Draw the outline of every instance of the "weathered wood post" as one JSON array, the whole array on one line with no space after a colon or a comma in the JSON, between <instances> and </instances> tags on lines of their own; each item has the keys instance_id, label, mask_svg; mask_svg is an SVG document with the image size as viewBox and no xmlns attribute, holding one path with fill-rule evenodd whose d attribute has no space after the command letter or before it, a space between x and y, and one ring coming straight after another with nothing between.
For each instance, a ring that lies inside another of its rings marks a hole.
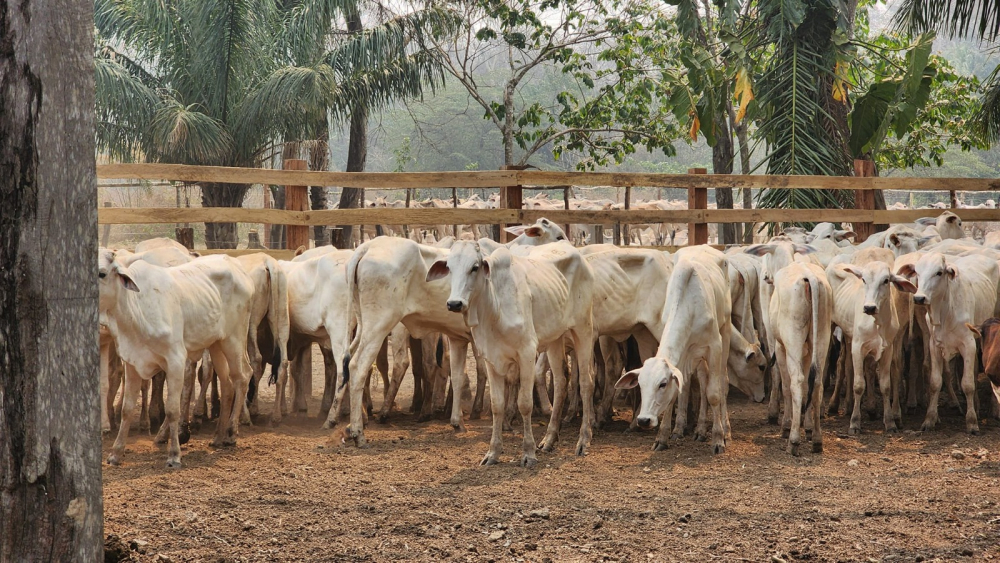
<instances>
[{"instance_id":1,"label":"weathered wood post","mask_svg":"<svg viewBox=\"0 0 1000 563\"><path fill-rule=\"evenodd\" d=\"M175 237L178 242L190 250L194 248L194 227L177 227L175 230Z\"/></svg>"},{"instance_id":2,"label":"weathered wood post","mask_svg":"<svg viewBox=\"0 0 1000 563\"><path fill-rule=\"evenodd\" d=\"M860 210L875 210L875 194L873 190L866 189L864 190L855 190L855 209ZM853 162L856 177L875 177L875 164L872 160L856 159ZM876 231L873 222L860 222L853 225L853 229L856 234L855 242L863 242Z\"/></svg>"},{"instance_id":3,"label":"weathered wood post","mask_svg":"<svg viewBox=\"0 0 1000 563\"><path fill-rule=\"evenodd\" d=\"M627 246L631 243L629 228L629 225L626 223L622 225L622 234L623 244ZM631 190L631 186L625 186L624 205L624 210L626 211L630 210Z\"/></svg>"},{"instance_id":4,"label":"weathered wood post","mask_svg":"<svg viewBox=\"0 0 1000 563\"><path fill-rule=\"evenodd\" d=\"M309 210L308 187L304 185L286 185L285 210L300 211L305 211ZM294 250L302 246L309 247L309 227L302 225L286 225L286 231L287 249ZM286 159L283 164L283 170L308 170L308 161L301 159Z\"/></svg>"},{"instance_id":5,"label":"weathered wood post","mask_svg":"<svg viewBox=\"0 0 1000 563\"><path fill-rule=\"evenodd\" d=\"M512 209L521 210L523 206L523 186L519 184L515 185L507 186L500 186L500 196L499 209ZM504 243L511 241L515 237L504 230L509 224L501 223L499 226L499 242ZM522 171L527 167L514 165L505 165L500 170L513 171Z\"/></svg>"},{"instance_id":6,"label":"weathered wood post","mask_svg":"<svg viewBox=\"0 0 1000 563\"><path fill-rule=\"evenodd\" d=\"M570 186L564 186L563 190L564 210L570 210L569 197ZM566 222L563 227L567 237L571 237L571 231L570 224ZM572 238L569 239L572 241Z\"/></svg>"},{"instance_id":7,"label":"weathered wood post","mask_svg":"<svg viewBox=\"0 0 1000 563\"><path fill-rule=\"evenodd\" d=\"M458 203L457 188L451 188L452 193L452 197L453 209L458 209ZM458 237L458 225L457 224L453 225L452 224L453 236L457 241Z\"/></svg>"},{"instance_id":8,"label":"weathered wood post","mask_svg":"<svg viewBox=\"0 0 1000 563\"><path fill-rule=\"evenodd\" d=\"M265 248L272 248L271 233L271 224L263 224L263 244ZM271 209L271 197L269 185L263 185L263 209Z\"/></svg>"},{"instance_id":9,"label":"weathered wood post","mask_svg":"<svg viewBox=\"0 0 1000 563\"><path fill-rule=\"evenodd\" d=\"M708 227L707 223L688 223L688 245L708 244ZM694 210L698 209L703 210L707 210L707 188L701 187L688 187L688 206L689 210ZM692 168L688 170L688 174L697 174L702 175L707 174L707 168Z\"/></svg>"},{"instance_id":10,"label":"weathered wood post","mask_svg":"<svg viewBox=\"0 0 1000 563\"><path fill-rule=\"evenodd\" d=\"M108 246L109 242L111 228L111 224L104 224L101 240L101 246L106 248ZM113 203L109 201L104 202L104 207L109 208L113 207Z\"/></svg>"},{"instance_id":11,"label":"weathered wood post","mask_svg":"<svg viewBox=\"0 0 1000 563\"><path fill-rule=\"evenodd\" d=\"M247 249L263 249L265 248L261 243L259 234L257 230L253 229L248 232L248 240Z\"/></svg>"}]
</instances>

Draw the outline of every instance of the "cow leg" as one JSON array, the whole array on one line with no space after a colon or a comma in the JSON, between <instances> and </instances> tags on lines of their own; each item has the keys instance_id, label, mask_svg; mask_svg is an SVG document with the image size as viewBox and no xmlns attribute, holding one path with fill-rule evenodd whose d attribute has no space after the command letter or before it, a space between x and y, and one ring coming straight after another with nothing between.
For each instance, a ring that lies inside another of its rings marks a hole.
<instances>
[{"instance_id":1,"label":"cow leg","mask_svg":"<svg viewBox=\"0 0 1000 563\"><path fill-rule=\"evenodd\" d=\"M534 366L534 388L539 402L541 414L545 416L551 416L552 406L548 394L546 383L546 373L548 369L548 357L546 353L539 354Z\"/></svg>"},{"instance_id":2,"label":"cow leg","mask_svg":"<svg viewBox=\"0 0 1000 563\"><path fill-rule=\"evenodd\" d=\"M208 419L207 398L207 393L212 377L214 369L211 365L211 357L207 350L203 354L202 361L199 372L199 394L195 404L194 415L200 424L203 421Z\"/></svg>"},{"instance_id":3,"label":"cow leg","mask_svg":"<svg viewBox=\"0 0 1000 563\"><path fill-rule=\"evenodd\" d=\"M297 363L297 369L293 369L294 388L293 397L293 411L300 413L308 413L308 407L309 389L311 388L312 368L312 343L304 346L300 353ZM370 362L366 367L365 372L367 376L367 366L371 366Z\"/></svg>"},{"instance_id":4,"label":"cow leg","mask_svg":"<svg viewBox=\"0 0 1000 563\"><path fill-rule=\"evenodd\" d=\"M383 398L383 403L377 420L381 423L385 423L388 419L390 413L395 407L395 399L403 379L410 365L409 334L401 324L394 329L389 338L392 349L393 361L392 375Z\"/></svg>"},{"instance_id":5,"label":"cow leg","mask_svg":"<svg viewBox=\"0 0 1000 563\"><path fill-rule=\"evenodd\" d=\"M929 381L929 393L927 410L924 421L921 427L921 431L929 431L934 429L938 421L938 405L942 384L942 371L945 361L939 348L935 347L931 352L931 361Z\"/></svg>"},{"instance_id":6,"label":"cow leg","mask_svg":"<svg viewBox=\"0 0 1000 563\"><path fill-rule=\"evenodd\" d=\"M371 323L364 324L364 334L359 335L356 339L359 343L357 353L352 356L349 363L350 423L348 434L355 442L357 447L367 447L367 442L364 436L363 419L364 415L363 406L363 394L369 367L374 361L386 335L390 333L395 324L385 326L389 321L373 319ZM328 419L324 428L333 428L337 421ZM335 408L339 410L339 401L335 401Z\"/></svg>"},{"instance_id":7,"label":"cow leg","mask_svg":"<svg viewBox=\"0 0 1000 563\"><path fill-rule=\"evenodd\" d=\"M812 416L812 434L811 436L813 453L822 453L823 449L823 438L821 425L822 415L822 400L824 396L824 378L822 372L815 383L810 407L810 411ZM817 366L821 371L826 364L826 356L823 359L823 366Z\"/></svg>"},{"instance_id":8,"label":"cow leg","mask_svg":"<svg viewBox=\"0 0 1000 563\"><path fill-rule=\"evenodd\" d=\"M613 386L618 377L618 363L616 358L620 355L619 345L612 339L601 336L595 349L596 360L595 365L597 370L595 380L600 383L602 391L601 399L595 415L598 427L602 427L609 420L615 391Z\"/></svg>"},{"instance_id":9,"label":"cow leg","mask_svg":"<svg viewBox=\"0 0 1000 563\"><path fill-rule=\"evenodd\" d=\"M414 389L411 403L410 412L414 414L420 413L424 400L425 388L425 382L429 378L425 372L425 364L423 358L422 341L409 337L409 344L411 359L411 370L413 378ZM429 385L426 390L428 396L431 392Z\"/></svg>"},{"instance_id":10,"label":"cow leg","mask_svg":"<svg viewBox=\"0 0 1000 563\"><path fill-rule=\"evenodd\" d=\"M569 375L568 388L566 401L565 414L563 418L563 423L570 423L575 417L580 410L580 375L579 367L574 360L571 370L566 370ZM566 357L564 353L564 362Z\"/></svg>"},{"instance_id":11,"label":"cow leg","mask_svg":"<svg viewBox=\"0 0 1000 563\"><path fill-rule=\"evenodd\" d=\"M236 394L230 375L232 371L226 356L222 351L220 343L216 343L209 349L217 376L220 393L220 409L215 437L210 444L213 447L224 447L229 441L231 429L230 424L230 419L235 410L234 405Z\"/></svg>"},{"instance_id":12,"label":"cow leg","mask_svg":"<svg viewBox=\"0 0 1000 563\"><path fill-rule=\"evenodd\" d=\"M827 410L828 416L838 416L840 407L841 397L844 390L844 386L846 377L847 363L852 362L851 348L845 345L841 347L841 352L834 376L834 383L832 395Z\"/></svg>"},{"instance_id":13,"label":"cow leg","mask_svg":"<svg viewBox=\"0 0 1000 563\"><path fill-rule=\"evenodd\" d=\"M963 373L961 381L961 387L966 399L966 428L969 433L975 435L979 434L979 428L977 412L975 405L976 389L976 379L975 375L976 371L977 352L975 340L969 335L964 341L960 351L963 361Z\"/></svg>"},{"instance_id":14,"label":"cow leg","mask_svg":"<svg viewBox=\"0 0 1000 563\"><path fill-rule=\"evenodd\" d=\"M517 404L523 422L522 455L520 466L533 469L537 464L536 449L532 431L531 420L533 405L533 384L535 377L534 353L531 354L521 354L519 358L519 373L520 383L518 391Z\"/></svg>"},{"instance_id":15,"label":"cow leg","mask_svg":"<svg viewBox=\"0 0 1000 563\"><path fill-rule=\"evenodd\" d=\"M553 379L554 392L552 409L546 433L538 447L545 452L552 452L557 441L561 422L561 414L566 396L566 378L564 369L565 349L565 342L560 338L545 350L548 357Z\"/></svg>"},{"instance_id":16,"label":"cow leg","mask_svg":"<svg viewBox=\"0 0 1000 563\"><path fill-rule=\"evenodd\" d=\"M141 401L139 421L139 431L149 431L151 427L149 410L148 407L151 382L148 380L141 380Z\"/></svg>"},{"instance_id":17,"label":"cow leg","mask_svg":"<svg viewBox=\"0 0 1000 563\"><path fill-rule=\"evenodd\" d=\"M727 358L729 344L725 342L729 338L724 338L724 344L716 349L709 349L706 378L707 384L702 395L707 398L707 403L711 407L713 420L711 438L711 443L714 455L725 453L728 430L728 416L726 412L726 405L725 396L728 391L727 370L724 358Z\"/></svg>"},{"instance_id":18,"label":"cow leg","mask_svg":"<svg viewBox=\"0 0 1000 563\"><path fill-rule=\"evenodd\" d=\"M129 431L134 418L142 382L136 370L130 365L126 364L124 390L122 404L122 417L117 437L112 448L112 452L108 458L108 464L113 465L119 465L123 455Z\"/></svg>"},{"instance_id":19,"label":"cow leg","mask_svg":"<svg viewBox=\"0 0 1000 563\"><path fill-rule=\"evenodd\" d=\"M923 358L924 354L922 342L919 338L919 333L917 337L911 338L908 353L909 362L908 369L905 374L907 382L907 392L906 411L909 415L915 413L918 406L918 388L926 372L923 368Z\"/></svg>"},{"instance_id":20,"label":"cow leg","mask_svg":"<svg viewBox=\"0 0 1000 563\"><path fill-rule=\"evenodd\" d=\"M798 456L801 439L801 430L803 403L805 393L807 365L810 358L802 358L802 350L797 348L793 354L786 350L786 356L788 356L788 382L791 424L787 451L794 456ZM858 395L856 392L856 400Z\"/></svg>"},{"instance_id":21,"label":"cow leg","mask_svg":"<svg viewBox=\"0 0 1000 563\"><path fill-rule=\"evenodd\" d=\"M100 345L100 390L101 396L100 400L101 404L101 429L102 433L109 433L111 430L111 424L109 412L113 412L113 405L109 411L108 404L108 400L110 385L110 342Z\"/></svg>"},{"instance_id":22,"label":"cow leg","mask_svg":"<svg viewBox=\"0 0 1000 563\"><path fill-rule=\"evenodd\" d=\"M780 411L780 401L782 397L782 388L781 386L782 378L780 366L781 362L775 359L770 369L771 373L771 385L768 409L768 422L771 424L778 424ZM777 358L777 346L775 346L775 358Z\"/></svg>"},{"instance_id":23,"label":"cow leg","mask_svg":"<svg viewBox=\"0 0 1000 563\"><path fill-rule=\"evenodd\" d=\"M862 400L866 390L866 379L864 371L864 361L867 351L863 349L861 344L855 342L852 346L851 354L852 368L854 376L853 389L854 395L853 408L850 420L849 435L857 435L861 433L861 422Z\"/></svg>"},{"instance_id":24,"label":"cow leg","mask_svg":"<svg viewBox=\"0 0 1000 563\"><path fill-rule=\"evenodd\" d=\"M903 353L902 339L897 337L897 342L891 351L893 355L890 367L890 382L892 389L892 417L898 428L902 426L901 415L901 389L902 383Z\"/></svg>"},{"instance_id":25,"label":"cow leg","mask_svg":"<svg viewBox=\"0 0 1000 563\"><path fill-rule=\"evenodd\" d=\"M321 345L320 350L322 354L324 363L324 388L319 415L322 418L326 418L333 403L336 391L338 368L334 354L331 349Z\"/></svg>"},{"instance_id":26,"label":"cow leg","mask_svg":"<svg viewBox=\"0 0 1000 563\"><path fill-rule=\"evenodd\" d=\"M889 349L884 350L877 364L877 371L879 386L881 390L883 398L883 420L886 433L897 433L898 430L896 426L892 400L893 394L893 386L892 363L894 351L892 347L887 348Z\"/></svg>"},{"instance_id":27,"label":"cow leg","mask_svg":"<svg viewBox=\"0 0 1000 563\"><path fill-rule=\"evenodd\" d=\"M166 377L167 394L164 407L165 417L163 425L169 434L168 455L166 462L166 468L181 468L179 432L179 423L184 383L186 376L186 358L182 357L169 362L167 366Z\"/></svg>"},{"instance_id":28,"label":"cow leg","mask_svg":"<svg viewBox=\"0 0 1000 563\"><path fill-rule=\"evenodd\" d=\"M702 361L696 368L695 378L697 377L700 393L699 393L698 416L695 427L694 436L695 441L703 442L708 440L707 420L708 400L708 394L707 389L709 384L708 380L710 376L708 371L706 362Z\"/></svg>"},{"instance_id":29,"label":"cow leg","mask_svg":"<svg viewBox=\"0 0 1000 563\"><path fill-rule=\"evenodd\" d=\"M782 401L784 404L784 411L782 414L780 427L782 438L788 438L790 433L791 425L791 401L789 371L788 365L789 359L786 349L782 343L776 342L775 347L775 351L777 362L775 368L781 368L777 371L781 374L780 386L783 390L782 397Z\"/></svg>"},{"instance_id":30,"label":"cow leg","mask_svg":"<svg viewBox=\"0 0 1000 563\"><path fill-rule=\"evenodd\" d=\"M465 359L467 358L469 341L447 337L450 360L450 372L453 397L450 423L457 432L465 432L461 403L461 397L466 391L467 379L465 375ZM491 386L491 394L495 391L502 391Z\"/></svg>"},{"instance_id":31,"label":"cow leg","mask_svg":"<svg viewBox=\"0 0 1000 563\"><path fill-rule=\"evenodd\" d=\"M119 397L119 393L124 381L124 365L112 343L108 376L109 386L107 400L107 405L109 421L113 430L117 428L117 424L120 422L121 404Z\"/></svg>"},{"instance_id":32,"label":"cow leg","mask_svg":"<svg viewBox=\"0 0 1000 563\"><path fill-rule=\"evenodd\" d=\"M490 392L492 419L492 432L488 451L479 465L493 465L499 463L499 457L502 452L502 426L505 413L504 394L505 378L498 374L487 362L487 368Z\"/></svg>"},{"instance_id":33,"label":"cow leg","mask_svg":"<svg viewBox=\"0 0 1000 563\"><path fill-rule=\"evenodd\" d=\"M517 382L508 382L505 386L504 390L505 396L505 405L506 409L504 419L503 432L513 432L513 424L518 415L517 404Z\"/></svg>"},{"instance_id":34,"label":"cow leg","mask_svg":"<svg viewBox=\"0 0 1000 563\"><path fill-rule=\"evenodd\" d=\"M153 424L162 424L164 418L164 403L163 392L165 380L165 373L159 372L152 378L151 385L151 392L149 398L149 405L148 410L150 425L150 429Z\"/></svg>"},{"instance_id":35,"label":"cow leg","mask_svg":"<svg viewBox=\"0 0 1000 563\"><path fill-rule=\"evenodd\" d=\"M574 366L578 372L579 389L583 410L580 433L575 453L579 456L586 455L592 441L593 431L596 422L594 408L594 392L595 386L593 370L593 364L594 336L589 326L585 332L579 333L574 331L573 335L574 345Z\"/></svg>"},{"instance_id":36,"label":"cow leg","mask_svg":"<svg viewBox=\"0 0 1000 563\"><path fill-rule=\"evenodd\" d=\"M676 440L682 439L686 432L688 420L688 409L693 381L688 381L688 384L683 386L681 391L678 395L676 406L677 411L674 422L673 430L670 438ZM633 415L633 421L637 418Z\"/></svg>"},{"instance_id":37,"label":"cow leg","mask_svg":"<svg viewBox=\"0 0 1000 563\"><path fill-rule=\"evenodd\" d=\"M476 362L477 382L477 386L470 416L470 420L478 420L481 416L483 407L487 376L486 364L480 353L476 349L473 343L473 352ZM546 393L546 402L548 398Z\"/></svg>"},{"instance_id":38,"label":"cow leg","mask_svg":"<svg viewBox=\"0 0 1000 563\"><path fill-rule=\"evenodd\" d=\"M251 327L247 340L247 353L249 357L252 372L252 376L258 387L264 371L264 364L257 340L257 327ZM248 425L251 421L251 415L255 415L259 414L259 405L258 403L259 391L255 396L248 409L244 409L241 422Z\"/></svg>"},{"instance_id":39,"label":"cow leg","mask_svg":"<svg viewBox=\"0 0 1000 563\"><path fill-rule=\"evenodd\" d=\"M193 393L197 366L196 362L185 359L183 377L183 385L180 398L180 432L179 437L181 445L187 443L190 437L191 405L191 400ZM169 392L169 380L168 382L168 394Z\"/></svg>"},{"instance_id":40,"label":"cow leg","mask_svg":"<svg viewBox=\"0 0 1000 563\"><path fill-rule=\"evenodd\" d=\"M947 392L947 407L954 409L961 409L961 404L958 399L955 389L955 369L952 368L955 363L954 357L952 360L944 361L942 365L943 367L943 385Z\"/></svg>"},{"instance_id":41,"label":"cow leg","mask_svg":"<svg viewBox=\"0 0 1000 563\"><path fill-rule=\"evenodd\" d=\"M383 402L388 391L390 374L389 369L388 350L389 352L389 340L388 336L383 342L376 359L376 367L379 372L382 382Z\"/></svg>"}]
</instances>

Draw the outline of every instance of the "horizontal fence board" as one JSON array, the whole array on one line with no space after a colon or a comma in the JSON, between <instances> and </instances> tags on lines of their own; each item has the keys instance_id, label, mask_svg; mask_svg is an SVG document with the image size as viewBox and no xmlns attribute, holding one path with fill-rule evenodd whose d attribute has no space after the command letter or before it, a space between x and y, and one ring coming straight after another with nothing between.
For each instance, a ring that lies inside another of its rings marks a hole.
<instances>
[{"instance_id":1,"label":"horizontal fence board","mask_svg":"<svg viewBox=\"0 0 1000 563\"><path fill-rule=\"evenodd\" d=\"M838 177L826 176L712 175L629 173L524 171L465 171L394 173L302 171L164 164L103 164L97 166L97 178L102 179L122 180L131 179L256 184L332 186L379 189L426 188L482 188L522 185L529 189L556 189L569 186L648 187L675 188L740 188L759 189L778 188L801 189L940 191L1000 191L1000 180L975 178Z\"/></svg>"},{"instance_id":2,"label":"horizontal fence board","mask_svg":"<svg viewBox=\"0 0 1000 563\"><path fill-rule=\"evenodd\" d=\"M836 222L871 222L873 217L871 210L831 209L752 209L748 210L738 209L731 210L727 209L719 210L712 209L705 211L707 223L758 222L819 222L823 221Z\"/></svg>"},{"instance_id":3,"label":"horizontal fence board","mask_svg":"<svg viewBox=\"0 0 1000 563\"><path fill-rule=\"evenodd\" d=\"M520 210L521 223L533 223L538 219L544 217L561 224L567 223L580 224L601 224L628 223L634 224L649 223L685 223L689 222L700 223L705 223L706 210L549 210Z\"/></svg>"},{"instance_id":4,"label":"horizontal fence board","mask_svg":"<svg viewBox=\"0 0 1000 563\"><path fill-rule=\"evenodd\" d=\"M261 253L266 254L278 260L292 260L295 256L296 250L254 249L196 249L193 251L203 255L227 255L236 257L256 254Z\"/></svg>"},{"instance_id":5,"label":"horizontal fence board","mask_svg":"<svg viewBox=\"0 0 1000 563\"><path fill-rule=\"evenodd\" d=\"M378 189L429 188L445 188L458 187L483 188L513 185L517 182L516 171L474 171L391 173L305 171L161 164L107 164L97 166L97 178L102 179L134 179L224 183L324 186L352 187Z\"/></svg>"},{"instance_id":6,"label":"horizontal fence board","mask_svg":"<svg viewBox=\"0 0 1000 563\"><path fill-rule=\"evenodd\" d=\"M949 209L945 210L931 209L916 209L912 210L874 210L874 223L880 224L901 223L908 223L924 217L937 217L944 211L952 211L964 221L1000 221L1000 209Z\"/></svg>"}]
</instances>

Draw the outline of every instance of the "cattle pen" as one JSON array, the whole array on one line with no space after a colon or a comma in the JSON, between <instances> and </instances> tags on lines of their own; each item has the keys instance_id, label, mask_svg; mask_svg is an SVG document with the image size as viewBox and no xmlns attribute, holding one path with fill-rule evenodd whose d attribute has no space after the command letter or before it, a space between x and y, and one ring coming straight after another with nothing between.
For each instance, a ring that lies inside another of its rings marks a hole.
<instances>
[{"instance_id":1,"label":"cattle pen","mask_svg":"<svg viewBox=\"0 0 1000 563\"><path fill-rule=\"evenodd\" d=\"M312 382L305 412L295 412L273 427L263 415L241 429L238 447L210 448L213 422L194 429L180 471L163 470L163 450L146 431L134 433L124 465L103 467L106 534L117 560L163 563L186 561L444 561L491 562L828 561L983 561L1000 559L1000 422L988 420L977 437L966 433L960 411L949 408L935 431L920 432L921 413L904 413L900 434L889 434L870 421L861 436L849 435L849 417L836 415L824 420L825 450L796 457L787 454L780 427L768 422L767 406L731 391L732 445L720 456L690 438L672 441L667 451L650 451L654 432L630 431L627 406L596 432L589 454L581 458L573 454L575 421L567 425L553 453L539 453L538 467L525 470L514 459L518 449L509 435L500 465L478 467L491 436L490 418L468 420L465 432L455 433L444 416L425 420L407 410L415 389L407 377L389 421L367 420L369 448L355 448L340 427L333 431L321 429L321 390L326 382L321 353L314 349L309 357ZM709 224L742 223L844 222L863 236L879 226L940 214L940 209L873 210L873 190L932 192L1000 192L1000 179L709 175L698 169L679 175L518 170L408 173L350 173L147 164L107 164L96 167L99 180L281 185L305 192L307 186L337 186L367 189L496 189L501 195L498 209L290 209L194 207L99 207L100 225L182 225L207 222L289 226L293 231L282 248L199 249L199 253L241 255L260 251L282 260L291 259L310 227L342 225L527 225L543 216L557 223L619 226L655 223L687 224L690 245L708 242ZM536 210L521 208L524 191L563 190L568 186L683 189L688 209ZM706 194L711 188L854 190L857 209L709 209ZM1000 209L948 208L967 222L1000 222ZM275 399L275 388L262 383L260 394L265 411ZM539 438L547 417L532 420ZM468 355L465 372L475 373L476 361ZM105 459L113 442L106 436L102 446ZM383 393L373 393L376 414ZM301 194L290 206L309 203Z\"/></svg>"}]
</instances>

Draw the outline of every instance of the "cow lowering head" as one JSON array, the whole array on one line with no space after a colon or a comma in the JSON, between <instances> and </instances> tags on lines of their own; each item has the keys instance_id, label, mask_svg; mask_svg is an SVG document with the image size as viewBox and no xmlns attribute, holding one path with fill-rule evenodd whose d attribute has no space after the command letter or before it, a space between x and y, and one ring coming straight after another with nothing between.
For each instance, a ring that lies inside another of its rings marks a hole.
<instances>
[{"instance_id":1,"label":"cow lowering head","mask_svg":"<svg viewBox=\"0 0 1000 563\"><path fill-rule=\"evenodd\" d=\"M744 353L730 346L728 364L729 372L732 377L731 383L755 402L759 403L764 401L766 392L765 383L765 372L768 360L757 343L751 345Z\"/></svg>"},{"instance_id":2,"label":"cow lowering head","mask_svg":"<svg viewBox=\"0 0 1000 563\"><path fill-rule=\"evenodd\" d=\"M958 276L958 271L946 262L944 254L933 252L923 255L916 264L905 264L896 272L901 276L909 278L916 276L917 280L916 286L917 290L914 295L914 303L921 305L929 305L947 291L948 283Z\"/></svg>"},{"instance_id":3,"label":"cow lowering head","mask_svg":"<svg viewBox=\"0 0 1000 563\"><path fill-rule=\"evenodd\" d=\"M890 284L899 290L909 293L916 293L916 287L905 277L893 273L885 262L876 261L868 264L861 268L857 266L848 264L838 265L837 267L848 273L852 274L863 282L865 298L862 306L864 314L876 316L888 303L891 297Z\"/></svg>"},{"instance_id":4,"label":"cow lowering head","mask_svg":"<svg viewBox=\"0 0 1000 563\"><path fill-rule=\"evenodd\" d=\"M641 368L626 372L615 384L615 389L628 389L638 386L640 390L641 404L636 420L638 427L646 429L654 428L658 425L660 416L676 401L684 383L684 375L680 370L673 366L664 358L654 356L646 360Z\"/></svg>"},{"instance_id":5,"label":"cow lowering head","mask_svg":"<svg viewBox=\"0 0 1000 563\"><path fill-rule=\"evenodd\" d=\"M518 236L517 243L537 246L567 239L566 234L560 226L545 218L540 218L532 225L528 226L520 225L507 227L504 231Z\"/></svg>"}]
</instances>

